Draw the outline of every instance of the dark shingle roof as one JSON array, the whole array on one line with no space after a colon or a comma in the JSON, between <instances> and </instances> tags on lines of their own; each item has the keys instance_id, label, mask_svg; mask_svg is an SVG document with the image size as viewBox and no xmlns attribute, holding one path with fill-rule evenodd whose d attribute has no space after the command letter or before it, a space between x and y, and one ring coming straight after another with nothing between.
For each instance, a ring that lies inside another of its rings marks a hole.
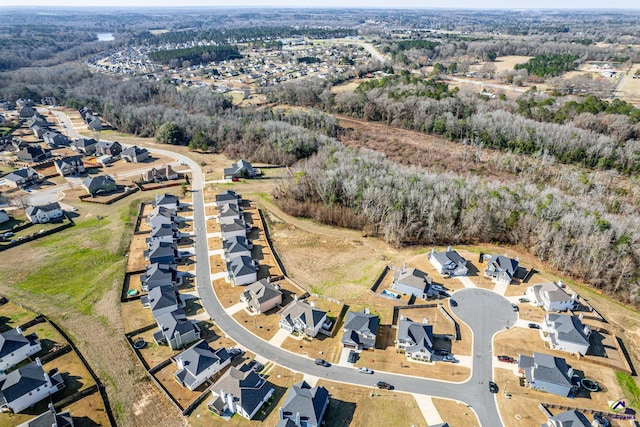
<instances>
[{"instance_id":1,"label":"dark shingle roof","mask_svg":"<svg viewBox=\"0 0 640 427\"><path fill-rule=\"evenodd\" d=\"M260 405L271 389L265 380L251 369L247 369L231 367L215 384L211 389L219 395L223 389L225 393L231 393L235 398L239 399L239 404L248 414L253 413L256 408Z\"/></svg>"},{"instance_id":2,"label":"dark shingle roof","mask_svg":"<svg viewBox=\"0 0 640 427\"><path fill-rule=\"evenodd\" d=\"M25 346L31 345L29 339L21 333L19 333L17 329L11 329L1 334L0 335L0 359L1 359L19 349Z\"/></svg>"},{"instance_id":3,"label":"dark shingle roof","mask_svg":"<svg viewBox=\"0 0 640 427\"><path fill-rule=\"evenodd\" d=\"M33 390L46 384L47 383L44 376L45 372L43 368L34 361L29 364L21 367L11 372L2 380L0 380L0 405L14 401Z\"/></svg>"},{"instance_id":4,"label":"dark shingle roof","mask_svg":"<svg viewBox=\"0 0 640 427\"><path fill-rule=\"evenodd\" d=\"M413 268L404 268L395 272L394 278L397 283L403 285L415 288L423 292L425 292L430 284L431 280L428 275L420 270Z\"/></svg>"},{"instance_id":5,"label":"dark shingle roof","mask_svg":"<svg viewBox=\"0 0 640 427\"><path fill-rule=\"evenodd\" d=\"M324 387L312 387L304 380L292 386L282 407L282 414L284 418L296 419L296 414L300 414L300 420L308 423L312 425L320 425L326 409L329 399L329 395L328 390Z\"/></svg>"},{"instance_id":6,"label":"dark shingle roof","mask_svg":"<svg viewBox=\"0 0 640 427\"><path fill-rule=\"evenodd\" d=\"M375 337L377 334L379 323L379 317L362 311L360 312L348 312L344 325L344 334L342 340L343 344L350 344L355 345L362 344L366 346L371 347L375 345ZM368 334L372 334L374 338L373 339L363 336Z\"/></svg>"},{"instance_id":7,"label":"dark shingle roof","mask_svg":"<svg viewBox=\"0 0 640 427\"><path fill-rule=\"evenodd\" d=\"M205 340L201 340L175 357L176 362L185 366L174 374L178 379L188 385L193 384L200 374L216 363L222 364L231 357L225 348L221 348L216 350L212 349Z\"/></svg>"}]
</instances>

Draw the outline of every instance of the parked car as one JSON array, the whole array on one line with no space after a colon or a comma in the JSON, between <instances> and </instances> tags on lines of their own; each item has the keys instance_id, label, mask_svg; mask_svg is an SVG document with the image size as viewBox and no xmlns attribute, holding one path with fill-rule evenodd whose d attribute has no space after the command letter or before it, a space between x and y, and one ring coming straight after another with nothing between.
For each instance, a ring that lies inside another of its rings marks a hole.
<instances>
[{"instance_id":1,"label":"parked car","mask_svg":"<svg viewBox=\"0 0 640 427\"><path fill-rule=\"evenodd\" d=\"M528 303L529 301L530 300L524 297L520 297L522 298L519 298L519 302L522 303Z\"/></svg>"},{"instance_id":2,"label":"parked car","mask_svg":"<svg viewBox=\"0 0 640 427\"><path fill-rule=\"evenodd\" d=\"M529 323L528 326L529 328L534 329L540 329L540 325L535 323Z\"/></svg>"},{"instance_id":3,"label":"parked car","mask_svg":"<svg viewBox=\"0 0 640 427\"><path fill-rule=\"evenodd\" d=\"M492 381L489 381L489 391L492 393L497 393L499 389L496 383Z\"/></svg>"},{"instance_id":4,"label":"parked car","mask_svg":"<svg viewBox=\"0 0 640 427\"><path fill-rule=\"evenodd\" d=\"M514 363L517 361L512 357L504 355L500 355L496 357L498 358L498 360L502 362L513 363Z\"/></svg>"},{"instance_id":5,"label":"parked car","mask_svg":"<svg viewBox=\"0 0 640 427\"><path fill-rule=\"evenodd\" d=\"M254 359L247 363L247 367L248 367L255 372L257 372L261 371L264 367L264 365Z\"/></svg>"},{"instance_id":6,"label":"parked car","mask_svg":"<svg viewBox=\"0 0 640 427\"><path fill-rule=\"evenodd\" d=\"M230 347L226 349L228 350L227 351L231 357L236 357L234 356L240 355L244 353L243 350L240 349L235 347Z\"/></svg>"},{"instance_id":7,"label":"parked car","mask_svg":"<svg viewBox=\"0 0 640 427\"><path fill-rule=\"evenodd\" d=\"M445 362L455 363L456 361L455 357L452 355L445 355L442 360Z\"/></svg>"},{"instance_id":8,"label":"parked car","mask_svg":"<svg viewBox=\"0 0 640 427\"><path fill-rule=\"evenodd\" d=\"M518 312L519 311L519 307L515 304L511 304L512 308L512 309L514 312Z\"/></svg>"},{"instance_id":9,"label":"parked car","mask_svg":"<svg viewBox=\"0 0 640 427\"><path fill-rule=\"evenodd\" d=\"M358 372L361 373L368 374L372 374L374 373L373 370L370 369L365 367L360 367L359 369L358 367Z\"/></svg>"},{"instance_id":10,"label":"parked car","mask_svg":"<svg viewBox=\"0 0 640 427\"><path fill-rule=\"evenodd\" d=\"M6 232L5 234L4 232L4 237L7 238L13 237L14 235L14 233L12 232Z\"/></svg>"},{"instance_id":11,"label":"parked car","mask_svg":"<svg viewBox=\"0 0 640 427\"><path fill-rule=\"evenodd\" d=\"M431 288L438 291L444 291L444 288L440 285L434 284L430 286L432 287Z\"/></svg>"},{"instance_id":12,"label":"parked car","mask_svg":"<svg viewBox=\"0 0 640 427\"><path fill-rule=\"evenodd\" d=\"M326 367L329 367L330 365L330 363L323 359L317 358L319 359L315 359L315 364L318 365Z\"/></svg>"},{"instance_id":13,"label":"parked car","mask_svg":"<svg viewBox=\"0 0 640 427\"><path fill-rule=\"evenodd\" d=\"M392 388L392 386L388 383L383 381L379 381L375 384L378 389L382 389L391 390Z\"/></svg>"},{"instance_id":14,"label":"parked car","mask_svg":"<svg viewBox=\"0 0 640 427\"><path fill-rule=\"evenodd\" d=\"M352 350L349 353L347 361L350 363L354 363L357 361L358 357L358 353Z\"/></svg>"},{"instance_id":15,"label":"parked car","mask_svg":"<svg viewBox=\"0 0 640 427\"><path fill-rule=\"evenodd\" d=\"M453 307L457 307L458 305L458 304L455 300L451 299L450 300L450 305Z\"/></svg>"}]
</instances>

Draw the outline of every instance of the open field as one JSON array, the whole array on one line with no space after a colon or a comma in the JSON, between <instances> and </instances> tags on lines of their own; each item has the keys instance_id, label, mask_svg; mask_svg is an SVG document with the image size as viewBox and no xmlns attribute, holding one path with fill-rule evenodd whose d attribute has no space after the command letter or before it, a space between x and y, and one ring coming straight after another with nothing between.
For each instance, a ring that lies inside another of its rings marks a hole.
<instances>
[{"instance_id":1,"label":"open field","mask_svg":"<svg viewBox=\"0 0 640 427\"><path fill-rule=\"evenodd\" d=\"M479 425L479 423L475 414L467 405L452 400L446 399L433 398L432 401L444 421L448 422L450 426L461 427L475 427Z\"/></svg>"},{"instance_id":2,"label":"open field","mask_svg":"<svg viewBox=\"0 0 640 427\"><path fill-rule=\"evenodd\" d=\"M425 420L414 398L409 394L384 390L379 390L373 387L369 388L321 380L317 384L327 388L332 397L324 419L332 420L331 425L336 427L359 426L396 426L425 425Z\"/></svg>"},{"instance_id":3,"label":"open field","mask_svg":"<svg viewBox=\"0 0 640 427\"><path fill-rule=\"evenodd\" d=\"M640 78L632 78L635 74L640 68L640 64L634 64L626 74L624 81L616 91L617 97L632 104L637 107L640 107Z\"/></svg>"}]
</instances>

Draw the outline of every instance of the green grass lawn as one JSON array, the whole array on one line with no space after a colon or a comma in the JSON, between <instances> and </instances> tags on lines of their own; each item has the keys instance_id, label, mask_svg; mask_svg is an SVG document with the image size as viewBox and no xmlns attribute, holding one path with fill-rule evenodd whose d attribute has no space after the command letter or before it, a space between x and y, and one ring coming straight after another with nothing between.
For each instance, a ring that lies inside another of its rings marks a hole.
<instances>
[{"instance_id":1,"label":"green grass lawn","mask_svg":"<svg viewBox=\"0 0 640 427\"><path fill-rule=\"evenodd\" d=\"M640 388L632 376L622 372L616 372L616 376L625 396L629 400L625 403L627 403L627 407L640 408Z\"/></svg>"}]
</instances>

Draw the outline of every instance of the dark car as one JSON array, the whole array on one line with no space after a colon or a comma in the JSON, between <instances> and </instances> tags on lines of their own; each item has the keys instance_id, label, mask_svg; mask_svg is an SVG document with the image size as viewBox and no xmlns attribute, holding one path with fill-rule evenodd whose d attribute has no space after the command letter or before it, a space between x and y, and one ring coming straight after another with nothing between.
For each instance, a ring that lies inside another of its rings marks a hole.
<instances>
[{"instance_id":1,"label":"dark car","mask_svg":"<svg viewBox=\"0 0 640 427\"><path fill-rule=\"evenodd\" d=\"M357 361L358 357L358 353L352 350L349 352L348 359L347 359L349 363L354 363Z\"/></svg>"},{"instance_id":2,"label":"dark car","mask_svg":"<svg viewBox=\"0 0 640 427\"><path fill-rule=\"evenodd\" d=\"M492 393L497 393L498 391L498 387L496 383L492 381L490 381L489 384L489 391Z\"/></svg>"},{"instance_id":3,"label":"dark car","mask_svg":"<svg viewBox=\"0 0 640 427\"><path fill-rule=\"evenodd\" d=\"M382 389L391 390L392 388L392 386L388 383L383 381L379 381L375 384L378 389Z\"/></svg>"},{"instance_id":4,"label":"dark car","mask_svg":"<svg viewBox=\"0 0 640 427\"><path fill-rule=\"evenodd\" d=\"M520 311L519 310L519 307L515 304L511 304L512 310L516 312Z\"/></svg>"},{"instance_id":5,"label":"dark car","mask_svg":"<svg viewBox=\"0 0 640 427\"><path fill-rule=\"evenodd\" d=\"M319 359L315 359L316 366L317 365L323 366L325 367L329 367L330 365L330 363L323 359L317 358Z\"/></svg>"},{"instance_id":6,"label":"dark car","mask_svg":"<svg viewBox=\"0 0 640 427\"><path fill-rule=\"evenodd\" d=\"M535 323L529 323L528 326L529 328L534 329L540 329L540 325Z\"/></svg>"},{"instance_id":7,"label":"dark car","mask_svg":"<svg viewBox=\"0 0 640 427\"><path fill-rule=\"evenodd\" d=\"M257 362L255 359L250 361L247 364L248 367L255 372L257 372L261 371L264 367L263 363Z\"/></svg>"},{"instance_id":8,"label":"dark car","mask_svg":"<svg viewBox=\"0 0 640 427\"><path fill-rule=\"evenodd\" d=\"M451 299L450 300L450 305L453 307L457 307L458 305L458 304L455 300Z\"/></svg>"},{"instance_id":9,"label":"dark car","mask_svg":"<svg viewBox=\"0 0 640 427\"><path fill-rule=\"evenodd\" d=\"M512 357L504 355L500 355L496 357L498 358L498 360L502 362L513 363L514 363L517 361Z\"/></svg>"}]
</instances>

